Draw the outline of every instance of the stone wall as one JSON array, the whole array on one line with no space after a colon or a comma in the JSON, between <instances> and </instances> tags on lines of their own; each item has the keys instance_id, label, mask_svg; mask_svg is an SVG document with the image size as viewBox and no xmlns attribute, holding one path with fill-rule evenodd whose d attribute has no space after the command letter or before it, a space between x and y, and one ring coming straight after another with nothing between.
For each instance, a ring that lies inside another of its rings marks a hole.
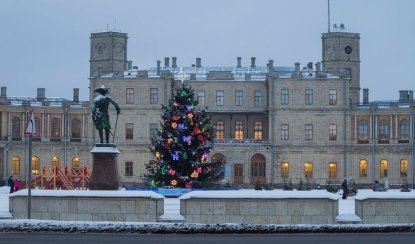
<instances>
[{"instance_id":1,"label":"stone wall","mask_svg":"<svg viewBox=\"0 0 415 244\"><path fill-rule=\"evenodd\" d=\"M193 192L187 194L181 197L180 204L180 212L185 218L187 223L217 224L228 223L259 224L332 224L338 213L338 204L336 196L326 192L321 191L324 196L313 195L308 192L289 192L279 196L279 192L275 191L259 191L256 196L249 194L245 196L240 193L234 191L220 192L216 196L209 193L203 196L204 192L197 193Z\"/></svg>"},{"instance_id":2,"label":"stone wall","mask_svg":"<svg viewBox=\"0 0 415 244\"><path fill-rule=\"evenodd\" d=\"M356 199L355 204L355 209L356 213L362 220L362 224L383 224L406 223L415 223L415 214L414 210L415 206L415 198L409 199L411 198L406 199L402 198L391 199L371 198L365 199Z\"/></svg>"},{"instance_id":3,"label":"stone wall","mask_svg":"<svg viewBox=\"0 0 415 244\"><path fill-rule=\"evenodd\" d=\"M64 191L42 190L34 190L31 199L31 219L37 219L71 221L119 221L124 222L128 221L141 222L156 222L158 217L162 215L164 211L164 197L154 192L141 192L135 191L131 192L123 191ZM10 212L14 219L24 219L28 218L28 209L27 190L22 190L15 193L10 196L9 205Z\"/></svg>"}]
</instances>

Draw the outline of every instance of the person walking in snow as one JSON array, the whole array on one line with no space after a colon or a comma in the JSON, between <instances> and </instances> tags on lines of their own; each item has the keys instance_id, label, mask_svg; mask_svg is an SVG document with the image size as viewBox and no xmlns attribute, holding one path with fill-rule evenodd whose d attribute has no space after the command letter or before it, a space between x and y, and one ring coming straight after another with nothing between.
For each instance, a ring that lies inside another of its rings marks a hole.
<instances>
[{"instance_id":1,"label":"person walking in snow","mask_svg":"<svg viewBox=\"0 0 415 244\"><path fill-rule=\"evenodd\" d=\"M20 183L18 179L15 179L13 183L14 191L18 191L20 186Z\"/></svg>"},{"instance_id":2,"label":"person walking in snow","mask_svg":"<svg viewBox=\"0 0 415 244\"><path fill-rule=\"evenodd\" d=\"M345 178L342 183L343 194L342 199L347 199L347 195L348 189L347 181Z\"/></svg>"},{"instance_id":3,"label":"person walking in snow","mask_svg":"<svg viewBox=\"0 0 415 244\"><path fill-rule=\"evenodd\" d=\"M8 185L10 188L10 193L13 193L14 191L14 185L13 176L10 176L8 180Z\"/></svg>"}]
</instances>

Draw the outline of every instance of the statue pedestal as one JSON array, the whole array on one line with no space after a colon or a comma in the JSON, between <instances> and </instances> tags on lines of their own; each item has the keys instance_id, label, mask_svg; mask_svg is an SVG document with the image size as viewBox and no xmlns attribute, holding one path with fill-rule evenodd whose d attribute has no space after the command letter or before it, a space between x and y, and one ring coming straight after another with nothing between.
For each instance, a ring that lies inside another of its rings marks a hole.
<instances>
[{"instance_id":1,"label":"statue pedestal","mask_svg":"<svg viewBox=\"0 0 415 244\"><path fill-rule=\"evenodd\" d=\"M97 144L91 151L93 158L93 166L92 173L90 178L89 187L90 190L118 190L120 185L117 164L117 157L120 152L118 150L114 144Z\"/></svg>"}]
</instances>

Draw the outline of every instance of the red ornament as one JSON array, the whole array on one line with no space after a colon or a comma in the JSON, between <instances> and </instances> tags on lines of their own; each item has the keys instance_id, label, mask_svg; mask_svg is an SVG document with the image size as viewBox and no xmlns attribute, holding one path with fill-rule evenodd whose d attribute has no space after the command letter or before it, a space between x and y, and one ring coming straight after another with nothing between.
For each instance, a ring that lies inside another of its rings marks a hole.
<instances>
[{"instance_id":1,"label":"red ornament","mask_svg":"<svg viewBox=\"0 0 415 244\"><path fill-rule=\"evenodd\" d=\"M179 106L179 104L176 100L173 104L175 107Z\"/></svg>"},{"instance_id":2,"label":"red ornament","mask_svg":"<svg viewBox=\"0 0 415 244\"><path fill-rule=\"evenodd\" d=\"M178 120L178 116L177 115L173 115L172 118L172 120L177 121Z\"/></svg>"},{"instance_id":3,"label":"red ornament","mask_svg":"<svg viewBox=\"0 0 415 244\"><path fill-rule=\"evenodd\" d=\"M204 139L202 135L199 135L198 138L198 140L203 141L203 139Z\"/></svg>"},{"instance_id":4,"label":"red ornament","mask_svg":"<svg viewBox=\"0 0 415 244\"><path fill-rule=\"evenodd\" d=\"M199 127L195 127L193 131L195 135L196 134L199 134L200 132L198 128Z\"/></svg>"},{"instance_id":5,"label":"red ornament","mask_svg":"<svg viewBox=\"0 0 415 244\"><path fill-rule=\"evenodd\" d=\"M185 186L187 188L191 188L192 187L191 183L186 183Z\"/></svg>"}]
</instances>

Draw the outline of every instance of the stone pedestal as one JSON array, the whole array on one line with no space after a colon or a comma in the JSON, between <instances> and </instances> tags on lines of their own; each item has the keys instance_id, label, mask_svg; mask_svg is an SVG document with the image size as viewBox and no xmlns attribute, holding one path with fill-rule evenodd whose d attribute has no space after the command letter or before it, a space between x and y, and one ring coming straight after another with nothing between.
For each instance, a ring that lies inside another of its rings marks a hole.
<instances>
[{"instance_id":1,"label":"stone pedestal","mask_svg":"<svg viewBox=\"0 0 415 244\"><path fill-rule=\"evenodd\" d=\"M92 173L90 178L89 187L90 190L118 190L120 185L119 180L118 170L117 163L117 157L120 152L118 150L114 144L97 144L91 151L93 158L93 166Z\"/></svg>"}]
</instances>

